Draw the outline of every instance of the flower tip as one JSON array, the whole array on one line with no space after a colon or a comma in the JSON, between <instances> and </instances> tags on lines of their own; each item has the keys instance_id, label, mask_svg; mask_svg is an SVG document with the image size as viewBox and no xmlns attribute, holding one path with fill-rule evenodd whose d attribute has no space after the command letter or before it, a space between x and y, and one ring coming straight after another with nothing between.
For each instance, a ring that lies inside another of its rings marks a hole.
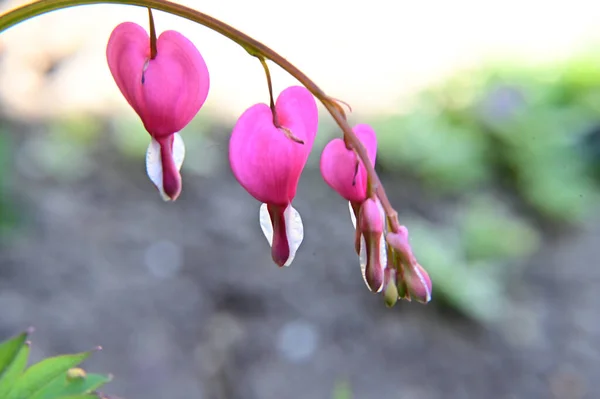
<instances>
[{"instance_id":1,"label":"flower tip","mask_svg":"<svg viewBox=\"0 0 600 399\"><path fill-rule=\"evenodd\" d=\"M260 208L259 213L259 222L264 235L271 247L271 253L273 261L280 267L286 267L290 266L294 259L297 251L303 240L304 231L301 217L297 210L293 208L291 204L284 208L279 206L270 205L263 203Z\"/></svg>"},{"instance_id":2,"label":"flower tip","mask_svg":"<svg viewBox=\"0 0 600 399\"><path fill-rule=\"evenodd\" d=\"M160 193L162 199L166 202L175 201L180 195L182 188L181 176L179 172L181 169L185 155L185 148L183 140L179 134L175 133L169 138L160 140L160 142L153 138L147 149L146 160L146 168L147 174Z\"/></svg>"},{"instance_id":3,"label":"flower tip","mask_svg":"<svg viewBox=\"0 0 600 399\"><path fill-rule=\"evenodd\" d=\"M383 275L383 269L377 258L373 262L367 263L365 277L368 287L372 292L377 293L382 292L384 280Z\"/></svg>"},{"instance_id":4,"label":"flower tip","mask_svg":"<svg viewBox=\"0 0 600 399\"><path fill-rule=\"evenodd\" d=\"M272 251L271 252L274 263L279 267L290 266L286 264L290 256L289 255L289 249L285 251L278 250L277 247L272 247Z\"/></svg>"},{"instance_id":5,"label":"flower tip","mask_svg":"<svg viewBox=\"0 0 600 399\"><path fill-rule=\"evenodd\" d=\"M407 287L411 297L422 304L426 304L431 301L432 287L431 279L425 269L417 263L409 269L411 269L407 277Z\"/></svg>"}]
</instances>

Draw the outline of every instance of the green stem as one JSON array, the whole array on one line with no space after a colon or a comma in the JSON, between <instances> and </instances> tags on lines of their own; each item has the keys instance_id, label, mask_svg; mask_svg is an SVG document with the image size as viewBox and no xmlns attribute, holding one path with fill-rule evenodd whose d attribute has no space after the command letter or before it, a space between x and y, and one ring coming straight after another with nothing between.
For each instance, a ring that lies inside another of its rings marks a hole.
<instances>
[{"instance_id":1,"label":"green stem","mask_svg":"<svg viewBox=\"0 0 600 399\"><path fill-rule=\"evenodd\" d=\"M238 44L253 56L270 60L286 71L295 78L311 92L325 107L342 130L346 141L359 156L366 168L370 180L392 226L392 230L396 231L399 227L397 212L392 207L374 168L369 159L365 148L350 127L340 106L333 99L328 96L311 80L301 71L288 61L270 48L231 26L208 15L182 5L163 0L39 0L11 10L0 16L0 33L7 29L35 16L61 9L84 5L101 4L116 4L131 5L155 9L191 20L221 34Z\"/></svg>"}]
</instances>

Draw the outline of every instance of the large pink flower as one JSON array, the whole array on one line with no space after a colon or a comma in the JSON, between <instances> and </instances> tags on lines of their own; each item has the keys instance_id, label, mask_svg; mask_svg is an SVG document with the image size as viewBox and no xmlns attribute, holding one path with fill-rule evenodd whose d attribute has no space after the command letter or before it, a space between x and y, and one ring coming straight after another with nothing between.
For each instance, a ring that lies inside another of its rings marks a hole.
<instances>
[{"instance_id":1,"label":"large pink flower","mask_svg":"<svg viewBox=\"0 0 600 399\"><path fill-rule=\"evenodd\" d=\"M150 39L144 28L134 23L127 22L119 25L113 30L107 45L107 58L109 67L113 77L123 95L141 119L146 129L152 137L147 156L147 169L149 176L165 199L176 200L181 190L181 178L179 173L184 154L183 142L178 134L195 116L206 100L209 89L209 75L207 67L200 53L190 41L178 32L165 30L157 39L157 54L153 60L150 56Z\"/></svg>"},{"instance_id":2,"label":"large pink flower","mask_svg":"<svg viewBox=\"0 0 600 399\"><path fill-rule=\"evenodd\" d=\"M295 196L298 182L311 150L318 127L318 110L312 94L305 87L293 86L284 90L277 99L275 107L280 128L274 125L272 110L265 104L256 104L245 111L238 120L231 135L229 149L229 160L234 175L242 187L251 195L263 204L260 210L260 220L262 229L272 247L272 259L280 266L288 266L292 261L303 238L303 228L300 214L290 205Z\"/></svg>"}]
</instances>

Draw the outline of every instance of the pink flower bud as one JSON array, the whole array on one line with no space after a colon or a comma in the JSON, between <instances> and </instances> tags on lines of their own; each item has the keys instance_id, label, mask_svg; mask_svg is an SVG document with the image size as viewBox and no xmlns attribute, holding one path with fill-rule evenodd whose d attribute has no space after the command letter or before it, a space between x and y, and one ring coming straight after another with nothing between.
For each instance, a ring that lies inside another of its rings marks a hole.
<instances>
[{"instance_id":1,"label":"pink flower bud","mask_svg":"<svg viewBox=\"0 0 600 399\"><path fill-rule=\"evenodd\" d=\"M320 164L321 173L326 183L341 196L350 202L361 203L367 198L367 173L362 161L359 160L353 150L347 149L343 139L337 138L329 142L324 149L322 153ZM377 139L374 131L369 125L363 124L359 124L352 129L366 148L370 162L374 163L376 159L377 147Z\"/></svg>"},{"instance_id":2,"label":"pink flower bud","mask_svg":"<svg viewBox=\"0 0 600 399\"><path fill-rule=\"evenodd\" d=\"M379 207L375 199L368 199L362 203L360 208L358 221L360 230L364 238L366 246L366 255L367 259L365 271L365 276L367 284L372 291L377 292L382 290L384 279L384 268L386 260L381 258L381 246L383 239L384 224Z\"/></svg>"},{"instance_id":3,"label":"pink flower bud","mask_svg":"<svg viewBox=\"0 0 600 399\"><path fill-rule=\"evenodd\" d=\"M362 230L362 223L357 223L356 215L360 218L360 214L363 204L360 204L349 202L349 209L352 223L355 229L355 249L359 257L359 260L362 276L365 283L370 290L373 290L372 284L367 280L367 265L369 258L367 254L367 242ZM385 239L379 239L379 263L385 267L387 263L387 247ZM381 226L384 227L385 223L385 214L378 199L369 199L375 202L379 211L379 216L381 220ZM381 291L381 287L377 292Z\"/></svg>"},{"instance_id":4,"label":"pink flower bud","mask_svg":"<svg viewBox=\"0 0 600 399\"><path fill-rule=\"evenodd\" d=\"M413 254L408 237L408 230L402 225L397 233L389 232L385 238L397 257L398 263L396 266L399 271L397 276L398 282L398 290L401 296L409 300L413 298L422 303L428 303L431 299L432 285L430 277L423 267L419 264Z\"/></svg>"},{"instance_id":5,"label":"pink flower bud","mask_svg":"<svg viewBox=\"0 0 600 399\"><path fill-rule=\"evenodd\" d=\"M128 22L119 25L113 30L107 45L107 61L114 80L125 98L139 116L152 139L147 151L146 167L148 175L165 200L175 200L181 192L181 180L180 171L185 151L182 139L177 133L192 120L206 100L209 89L209 75L207 67L201 55L192 43L180 33L173 31L165 31L157 39L157 53L154 59L150 59L150 38L142 27L134 23Z\"/></svg>"},{"instance_id":6,"label":"pink flower bud","mask_svg":"<svg viewBox=\"0 0 600 399\"><path fill-rule=\"evenodd\" d=\"M272 247L272 259L280 266L289 266L302 240L303 230L300 214L290 205L295 196L298 182L311 150L318 127L318 110L312 94L305 87L293 86L283 91L277 99L275 108L279 122L285 129L274 126L272 110L265 104L257 104L246 110L238 120L231 135L229 146L229 159L233 174L242 187L251 195L263 204L260 211L260 220L263 231ZM296 140L290 138L290 133Z\"/></svg>"}]
</instances>

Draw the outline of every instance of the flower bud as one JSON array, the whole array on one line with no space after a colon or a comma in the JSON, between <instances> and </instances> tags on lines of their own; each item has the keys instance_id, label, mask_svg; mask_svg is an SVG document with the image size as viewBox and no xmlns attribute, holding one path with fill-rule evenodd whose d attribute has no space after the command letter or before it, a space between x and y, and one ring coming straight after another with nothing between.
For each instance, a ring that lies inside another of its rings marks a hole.
<instances>
[{"instance_id":1,"label":"flower bud","mask_svg":"<svg viewBox=\"0 0 600 399\"><path fill-rule=\"evenodd\" d=\"M419 302L424 303L428 303L431 299L432 285L430 277L423 267L418 263L412 251L408 238L408 230L402 225L397 233L391 232L387 234L386 240L393 250L395 257L396 268L398 271L397 278L398 282L397 286L400 296L409 300L413 298Z\"/></svg>"},{"instance_id":2,"label":"flower bud","mask_svg":"<svg viewBox=\"0 0 600 399\"><path fill-rule=\"evenodd\" d=\"M363 202L360 208L359 215L358 225L365 241L366 247L366 255L367 259L366 263L365 276L368 285L371 290L375 292L381 291L383 287L384 273L384 265L381 258L381 245L383 237L384 226L379 207L376 200L370 198Z\"/></svg>"},{"instance_id":3,"label":"flower bud","mask_svg":"<svg viewBox=\"0 0 600 399\"><path fill-rule=\"evenodd\" d=\"M396 303L399 297L399 296L396 284L396 270L392 268L386 268L384 271L384 287L383 292L385 304L389 307L393 307Z\"/></svg>"}]
</instances>

